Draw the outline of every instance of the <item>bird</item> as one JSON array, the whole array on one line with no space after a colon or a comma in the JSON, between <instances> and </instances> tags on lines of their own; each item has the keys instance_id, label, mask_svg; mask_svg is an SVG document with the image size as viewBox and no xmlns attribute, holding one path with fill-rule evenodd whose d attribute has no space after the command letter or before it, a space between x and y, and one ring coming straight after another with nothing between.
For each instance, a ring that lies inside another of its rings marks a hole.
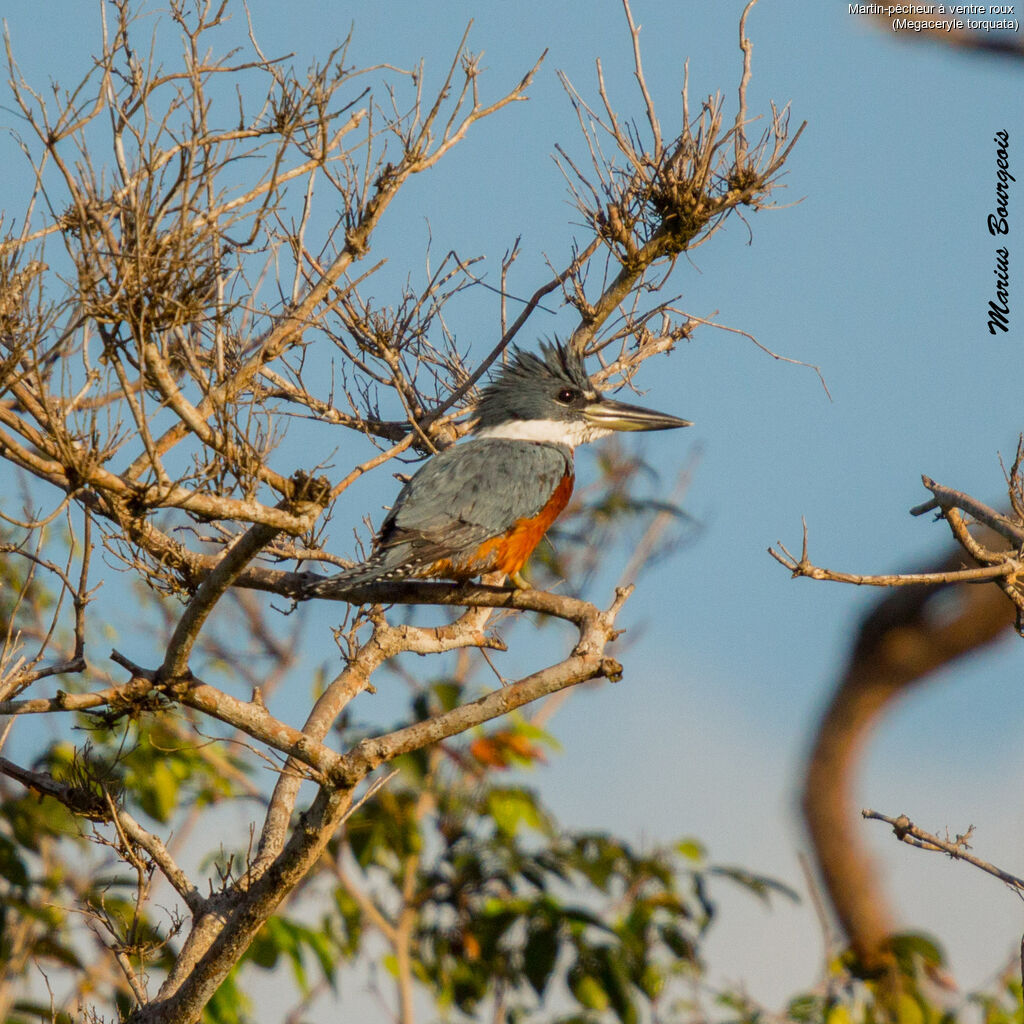
<instances>
[{"instance_id":1,"label":"bird","mask_svg":"<svg viewBox=\"0 0 1024 1024\"><path fill-rule=\"evenodd\" d=\"M600 392L587 373L581 355L557 340L541 343L539 355L514 347L510 360L481 392L470 437L430 457L403 487L382 524L367 561L307 585L303 598L339 596L357 586L407 579L446 579L464 583L485 573L502 572L517 589L530 588L521 571L538 543L569 502L574 483L574 448L618 431L653 431L692 426L688 420L610 399Z\"/></svg>"}]
</instances>

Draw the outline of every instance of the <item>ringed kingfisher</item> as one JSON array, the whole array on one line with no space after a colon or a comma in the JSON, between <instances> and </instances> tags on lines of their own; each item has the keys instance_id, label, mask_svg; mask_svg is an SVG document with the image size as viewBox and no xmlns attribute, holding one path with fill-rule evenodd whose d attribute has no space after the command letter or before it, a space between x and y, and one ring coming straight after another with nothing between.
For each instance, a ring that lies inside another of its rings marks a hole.
<instances>
[{"instance_id":1,"label":"ringed kingfisher","mask_svg":"<svg viewBox=\"0 0 1024 1024\"><path fill-rule=\"evenodd\" d=\"M409 578L440 578L463 582L485 573L501 571L520 589L530 586L519 573L536 546L569 501L574 483L574 447L618 431L664 430L692 425L684 419L609 399L600 393L586 372L581 357L561 343L542 344L540 356L519 350L481 394L470 438L431 457L404 486L381 526L368 561L306 586L302 597L334 596L356 586Z\"/></svg>"}]
</instances>

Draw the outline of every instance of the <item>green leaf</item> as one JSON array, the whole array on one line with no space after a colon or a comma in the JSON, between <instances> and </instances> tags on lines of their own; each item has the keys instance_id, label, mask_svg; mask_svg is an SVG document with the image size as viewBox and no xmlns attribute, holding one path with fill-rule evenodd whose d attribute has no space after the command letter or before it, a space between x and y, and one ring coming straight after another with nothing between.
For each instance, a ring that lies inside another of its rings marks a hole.
<instances>
[{"instance_id":1,"label":"green leaf","mask_svg":"<svg viewBox=\"0 0 1024 1024\"><path fill-rule=\"evenodd\" d=\"M846 1005L837 1003L829 1008L824 1017L824 1024L852 1024L852 1018L849 1009Z\"/></svg>"},{"instance_id":2,"label":"green leaf","mask_svg":"<svg viewBox=\"0 0 1024 1024\"><path fill-rule=\"evenodd\" d=\"M929 936L919 933L912 933L908 932L893 936L890 940L890 947L904 969L910 969L914 958L919 958L926 965L939 967L945 965L946 961L945 954L939 945Z\"/></svg>"},{"instance_id":3,"label":"green leaf","mask_svg":"<svg viewBox=\"0 0 1024 1024\"><path fill-rule=\"evenodd\" d=\"M597 978L589 974L579 973L570 977L570 988L574 997L584 1008L600 1012L608 1008L610 1000L608 995Z\"/></svg>"},{"instance_id":4,"label":"green leaf","mask_svg":"<svg viewBox=\"0 0 1024 1024\"><path fill-rule=\"evenodd\" d=\"M647 998L652 1001L656 1000L663 990L665 985L665 976L662 970L653 963L647 963L642 972L638 982L638 986Z\"/></svg>"},{"instance_id":5,"label":"green leaf","mask_svg":"<svg viewBox=\"0 0 1024 1024\"><path fill-rule=\"evenodd\" d=\"M548 731L534 724L518 712L508 717L513 731L530 739L543 744L555 752L561 752L563 747L556 737Z\"/></svg>"},{"instance_id":6,"label":"green leaf","mask_svg":"<svg viewBox=\"0 0 1024 1024\"><path fill-rule=\"evenodd\" d=\"M529 930L523 954L524 960L524 973L537 995L542 997L555 967L559 950L559 939L556 927L545 926Z\"/></svg>"},{"instance_id":7,"label":"green leaf","mask_svg":"<svg viewBox=\"0 0 1024 1024\"><path fill-rule=\"evenodd\" d=\"M543 829L543 820L533 796L523 789L493 789L487 795L486 804L487 812L494 821L499 831L508 836L515 835L522 823L538 831Z\"/></svg>"},{"instance_id":8,"label":"green leaf","mask_svg":"<svg viewBox=\"0 0 1024 1024\"><path fill-rule=\"evenodd\" d=\"M15 1014L8 1017L4 1024L37 1024L41 1021L52 1021L56 1024L72 1024L72 1018L65 1012L58 1012L54 1014L53 1006L30 1000L19 1000L14 1007Z\"/></svg>"},{"instance_id":9,"label":"green leaf","mask_svg":"<svg viewBox=\"0 0 1024 1024\"><path fill-rule=\"evenodd\" d=\"M326 980L333 988L336 976L335 965L336 952L326 934L299 922L282 917L272 917L267 921L258 937L261 941L259 948L254 941L251 955L252 961L263 967L273 967L281 953L288 958L298 988L305 995L309 990L309 983L305 963L305 951L309 950L317 960Z\"/></svg>"},{"instance_id":10,"label":"green leaf","mask_svg":"<svg viewBox=\"0 0 1024 1024\"><path fill-rule=\"evenodd\" d=\"M706 851L704 846L695 839L690 838L676 842L675 851L687 859L696 863L702 863L706 858Z\"/></svg>"},{"instance_id":11,"label":"green leaf","mask_svg":"<svg viewBox=\"0 0 1024 1024\"><path fill-rule=\"evenodd\" d=\"M696 960L696 947L693 940L684 932L674 925L663 925L658 928L658 932L665 945L680 959L692 962Z\"/></svg>"},{"instance_id":12,"label":"green leaf","mask_svg":"<svg viewBox=\"0 0 1024 1024\"><path fill-rule=\"evenodd\" d=\"M823 1021L823 1024L829 1024L828 1013L823 1013L825 1002L823 997L815 993L804 993L792 999L788 1004L787 1015L791 1020L805 1024L817 1021ZM850 1024L850 1022L835 1021L835 1024Z\"/></svg>"},{"instance_id":13,"label":"green leaf","mask_svg":"<svg viewBox=\"0 0 1024 1024\"><path fill-rule=\"evenodd\" d=\"M334 897L343 930L343 936L340 945L345 954L351 957L355 955L359 950L363 932L363 913L361 907L346 889L339 887L335 889Z\"/></svg>"},{"instance_id":14,"label":"green leaf","mask_svg":"<svg viewBox=\"0 0 1024 1024\"><path fill-rule=\"evenodd\" d=\"M156 760L153 764L148 777L148 785L143 795L142 804L145 812L159 822L167 822L174 810L176 805L179 787L179 780L169 764L163 760Z\"/></svg>"},{"instance_id":15,"label":"green leaf","mask_svg":"<svg viewBox=\"0 0 1024 1024\"><path fill-rule=\"evenodd\" d=\"M638 1013L631 995L627 969L617 951L607 947L599 950L600 956L600 979L611 1003L611 1007L622 1024L638 1024Z\"/></svg>"},{"instance_id":16,"label":"green leaf","mask_svg":"<svg viewBox=\"0 0 1024 1024\"><path fill-rule=\"evenodd\" d=\"M440 681L433 684L431 689L442 711L446 712L454 709L459 703L462 693L462 685L449 681Z\"/></svg>"},{"instance_id":17,"label":"green leaf","mask_svg":"<svg viewBox=\"0 0 1024 1024\"><path fill-rule=\"evenodd\" d=\"M23 888L28 887L30 879L28 871L14 844L7 837L0 836L0 876L8 881L11 885Z\"/></svg>"},{"instance_id":18,"label":"green leaf","mask_svg":"<svg viewBox=\"0 0 1024 1024\"><path fill-rule=\"evenodd\" d=\"M237 971L233 971L218 988L204 1010L201 1019L204 1024L248 1024L249 1018L248 1013L252 1005L250 1000L237 984Z\"/></svg>"},{"instance_id":19,"label":"green leaf","mask_svg":"<svg viewBox=\"0 0 1024 1024\"><path fill-rule=\"evenodd\" d=\"M926 1017L922 1007L918 1000L908 993L901 992L897 998L896 1009L896 1021L900 1024L925 1024Z\"/></svg>"},{"instance_id":20,"label":"green leaf","mask_svg":"<svg viewBox=\"0 0 1024 1024\"><path fill-rule=\"evenodd\" d=\"M795 903L800 903L800 895L796 890L775 879L754 873L738 867L714 867L709 870L709 874L729 879L755 895L766 903L769 903L772 892L781 895Z\"/></svg>"},{"instance_id":21,"label":"green leaf","mask_svg":"<svg viewBox=\"0 0 1024 1024\"><path fill-rule=\"evenodd\" d=\"M262 968L268 970L275 967L280 953L280 949L268 929L264 928L257 935L250 946L247 956L253 963Z\"/></svg>"}]
</instances>

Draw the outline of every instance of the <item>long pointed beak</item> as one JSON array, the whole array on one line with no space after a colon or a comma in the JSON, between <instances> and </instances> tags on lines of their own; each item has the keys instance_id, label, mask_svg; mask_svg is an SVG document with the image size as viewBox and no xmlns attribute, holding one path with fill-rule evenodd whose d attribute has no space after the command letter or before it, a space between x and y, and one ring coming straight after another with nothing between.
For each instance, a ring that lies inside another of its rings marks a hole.
<instances>
[{"instance_id":1,"label":"long pointed beak","mask_svg":"<svg viewBox=\"0 0 1024 1024\"><path fill-rule=\"evenodd\" d=\"M616 431L646 431L671 429L692 426L692 422L672 415L605 398L587 405L582 411L585 418L589 423L598 428Z\"/></svg>"}]
</instances>

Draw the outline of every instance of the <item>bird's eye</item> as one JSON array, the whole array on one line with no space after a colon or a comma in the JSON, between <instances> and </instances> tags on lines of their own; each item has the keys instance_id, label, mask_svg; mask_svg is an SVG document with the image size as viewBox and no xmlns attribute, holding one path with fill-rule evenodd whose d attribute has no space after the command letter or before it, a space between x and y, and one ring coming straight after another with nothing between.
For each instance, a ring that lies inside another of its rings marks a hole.
<instances>
[{"instance_id":1,"label":"bird's eye","mask_svg":"<svg viewBox=\"0 0 1024 1024\"><path fill-rule=\"evenodd\" d=\"M570 404L579 397L579 392L570 388L562 388L556 396L556 400L560 403L565 404Z\"/></svg>"}]
</instances>

